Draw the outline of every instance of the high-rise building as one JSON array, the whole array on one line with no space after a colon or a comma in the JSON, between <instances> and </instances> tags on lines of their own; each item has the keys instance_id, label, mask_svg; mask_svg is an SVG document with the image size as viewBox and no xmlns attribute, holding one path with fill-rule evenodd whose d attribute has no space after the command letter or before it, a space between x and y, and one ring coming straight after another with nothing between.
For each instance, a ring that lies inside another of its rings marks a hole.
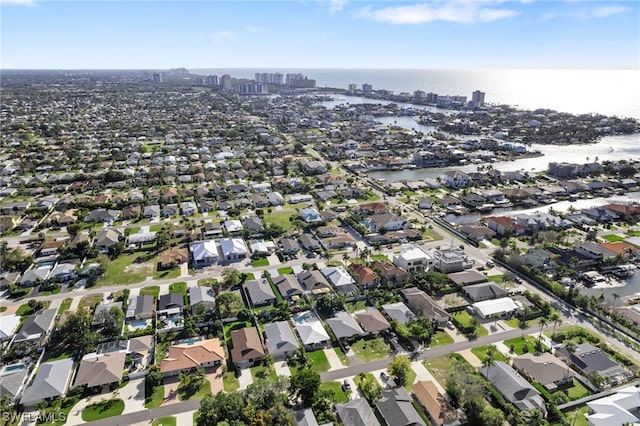
<instances>
[{"instance_id":1,"label":"high-rise building","mask_svg":"<svg viewBox=\"0 0 640 426\"><path fill-rule=\"evenodd\" d=\"M221 83L219 83L219 79L217 75L209 75L207 78L207 85L210 86L217 86Z\"/></svg>"},{"instance_id":2,"label":"high-rise building","mask_svg":"<svg viewBox=\"0 0 640 426\"><path fill-rule=\"evenodd\" d=\"M231 80L231 76L227 74L226 74L222 76L221 75L220 82L223 91L232 91L233 89L232 83Z\"/></svg>"},{"instance_id":3,"label":"high-rise building","mask_svg":"<svg viewBox=\"0 0 640 426\"><path fill-rule=\"evenodd\" d=\"M353 96L356 93L357 89L357 85L354 83L352 83L348 85L348 93L352 94Z\"/></svg>"},{"instance_id":4,"label":"high-rise building","mask_svg":"<svg viewBox=\"0 0 640 426\"><path fill-rule=\"evenodd\" d=\"M422 101L425 99L426 95L426 93L425 92L420 90L415 90L413 96L414 100L418 101Z\"/></svg>"},{"instance_id":5,"label":"high-rise building","mask_svg":"<svg viewBox=\"0 0 640 426\"><path fill-rule=\"evenodd\" d=\"M373 89L372 85L367 83L366 83L362 85L362 90L365 95L369 95L372 93Z\"/></svg>"},{"instance_id":6,"label":"high-rise building","mask_svg":"<svg viewBox=\"0 0 640 426\"><path fill-rule=\"evenodd\" d=\"M164 73L158 72L154 73L153 74L153 82L156 83L160 83L164 82Z\"/></svg>"},{"instance_id":7,"label":"high-rise building","mask_svg":"<svg viewBox=\"0 0 640 426\"><path fill-rule=\"evenodd\" d=\"M267 89L266 84L261 83L247 82L248 83L243 83L239 86L238 90L240 95L252 95L269 94Z\"/></svg>"},{"instance_id":8,"label":"high-rise building","mask_svg":"<svg viewBox=\"0 0 640 426\"><path fill-rule=\"evenodd\" d=\"M479 108L483 106L485 101L485 93L481 91L477 90L472 93L472 98L470 104L471 108Z\"/></svg>"},{"instance_id":9,"label":"high-rise building","mask_svg":"<svg viewBox=\"0 0 640 426\"><path fill-rule=\"evenodd\" d=\"M438 96L436 93L430 92L426 94L426 102L432 104L438 103L437 102Z\"/></svg>"}]
</instances>

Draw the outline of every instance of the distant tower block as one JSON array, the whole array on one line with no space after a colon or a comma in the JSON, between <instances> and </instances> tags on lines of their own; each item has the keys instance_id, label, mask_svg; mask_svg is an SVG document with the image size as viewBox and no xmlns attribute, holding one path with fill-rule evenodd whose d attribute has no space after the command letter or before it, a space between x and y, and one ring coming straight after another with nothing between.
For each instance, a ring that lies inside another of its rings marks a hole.
<instances>
[{"instance_id":1,"label":"distant tower block","mask_svg":"<svg viewBox=\"0 0 640 426\"><path fill-rule=\"evenodd\" d=\"M485 92L479 91L477 90L472 93L471 106L474 108L479 108L483 106L485 101Z\"/></svg>"}]
</instances>

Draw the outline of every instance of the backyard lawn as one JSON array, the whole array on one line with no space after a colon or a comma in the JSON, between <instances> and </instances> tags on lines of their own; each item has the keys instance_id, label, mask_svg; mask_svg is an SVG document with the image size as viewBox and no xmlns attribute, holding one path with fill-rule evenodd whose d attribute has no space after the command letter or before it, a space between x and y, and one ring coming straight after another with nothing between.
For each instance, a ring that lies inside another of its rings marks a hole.
<instances>
[{"instance_id":1,"label":"backyard lawn","mask_svg":"<svg viewBox=\"0 0 640 426\"><path fill-rule=\"evenodd\" d=\"M146 277L154 274L156 267L156 258L155 253L144 251L128 254L122 254L117 258L108 262L104 275L98 279L97 285L131 284L144 281Z\"/></svg>"},{"instance_id":2,"label":"backyard lawn","mask_svg":"<svg viewBox=\"0 0 640 426\"><path fill-rule=\"evenodd\" d=\"M278 212L267 214L263 217L265 224L273 224L278 225L283 228L285 232L293 227L292 222L289 220L290 216L297 214L295 211L284 211L282 212Z\"/></svg>"},{"instance_id":3,"label":"backyard lawn","mask_svg":"<svg viewBox=\"0 0 640 426\"><path fill-rule=\"evenodd\" d=\"M293 274L293 268L291 267L284 267L277 269L277 271L280 275L289 274Z\"/></svg>"},{"instance_id":4,"label":"backyard lawn","mask_svg":"<svg viewBox=\"0 0 640 426\"><path fill-rule=\"evenodd\" d=\"M364 310L367 306L367 301L365 300L360 300L358 301L350 302L346 302L345 304L349 312L352 313L360 310Z\"/></svg>"},{"instance_id":5,"label":"backyard lawn","mask_svg":"<svg viewBox=\"0 0 640 426\"><path fill-rule=\"evenodd\" d=\"M567 390L567 394L570 400L575 400L580 399L591 394L588 389L581 384L578 380L574 378L573 381L573 386Z\"/></svg>"},{"instance_id":6,"label":"backyard lawn","mask_svg":"<svg viewBox=\"0 0 640 426\"><path fill-rule=\"evenodd\" d=\"M385 358L391 355L392 351L388 344L384 340L382 337L371 339L362 339L353 344L351 348L360 359L365 362L370 362L376 360Z\"/></svg>"},{"instance_id":7,"label":"backyard lawn","mask_svg":"<svg viewBox=\"0 0 640 426\"><path fill-rule=\"evenodd\" d=\"M83 411L81 416L83 421L89 422L96 420L119 415L123 412L125 405L121 399L111 399L113 400L104 401L87 406Z\"/></svg>"},{"instance_id":8,"label":"backyard lawn","mask_svg":"<svg viewBox=\"0 0 640 426\"><path fill-rule=\"evenodd\" d=\"M460 327L461 329L473 327L475 322L475 336L480 337L488 335L488 331L471 315L465 311L460 311L452 314L452 318L453 322L457 324L459 329Z\"/></svg>"},{"instance_id":9,"label":"backyard lawn","mask_svg":"<svg viewBox=\"0 0 640 426\"><path fill-rule=\"evenodd\" d=\"M35 314L35 311L27 304L29 303L24 303L26 304L21 305L16 311L15 315L20 316L29 316ZM47 300L48 301L43 301L44 306L43 309L47 309L50 305L51 301Z\"/></svg>"},{"instance_id":10,"label":"backyard lawn","mask_svg":"<svg viewBox=\"0 0 640 426\"><path fill-rule=\"evenodd\" d=\"M511 349L513 346L513 352L518 355L521 355L525 353L535 353L537 340L535 337L527 335L523 337L518 337L506 340L503 342L505 346L509 347ZM543 350L549 349L544 345L541 346Z\"/></svg>"},{"instance_id":11,"label":"backyard lawn","mask_svg":"<svg viewBox=\"0 0 640 426\"><path fill-rule=\"evenodd\" d=\"M172 269L159 271L155 271L153 275L153 278L158 280L163 279L171 279L178 278L181 276L181 272L182 272L180 267L177 267Z\"/></svg>"}]
</instances>

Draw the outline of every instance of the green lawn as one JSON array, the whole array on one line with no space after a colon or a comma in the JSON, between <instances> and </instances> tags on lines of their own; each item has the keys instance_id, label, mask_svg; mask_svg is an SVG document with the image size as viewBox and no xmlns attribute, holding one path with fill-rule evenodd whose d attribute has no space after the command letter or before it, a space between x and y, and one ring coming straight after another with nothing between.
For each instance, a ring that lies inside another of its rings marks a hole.
<instances>
[{"instance_id":1,"label":"green lawn","mask_svg":"<svg viewBox=\"0 0 640 426\"><path fill-rule=\"evenodd\" d=\"M285 232L293 227L292 223L289 219L291 215L296 215L296 211L284 211L282 212L274 212L267 214L263 217L265 224L274 224L278 225L283 228Z\"/></svg>"},{"instance_id":2,"label":"green lawn","mask_svg":"<svg viewBox=\"0 0 640 426\"><path fill-rule=\"evenodd\" d=\"M431 341L429 345L431 348L439 346L446 345L454 343L454 339L447 333L443 331L438 331L434 336L433 334Z\"/></svg>"},{"instance_id":3,"label":"green lawn","mask_svg":"<svg viewBox=\"0 0 640 426\"><path fill-rule=\"evenodd\" d=\"M151 394L152 395L147 395L145 399L145 408L151 409L152 408L158 407L162 404L164 397L164 385L155 386Z\"/></svg>"},{"instance_id":4,"label":"green lawn","mask_svg":"<svg viewBox=\"0 0 640 426\"><path fill-rule=\"evenodd\" d=\"M90 405L85 408L82 413L82 420L87 422L119 415L123 412L125 405L121 399L114 399Z\"/></svg>"},{"instance_id":5,"label":"green lawn","mask_svg":"<svg viewBox=\"0 0 640 426\"><path fill-rule=\"evenodd\" d=\"M480 346L472 348L471 351L474 354L483 362L484 362L486 355L487 352L490 346L494 346L492 345L482 345L484 346ZM506 359L504 355L496 348L494 352L495 353L494 360L497 361L505 361Z\"/></svg>"},{"instance_id":6,"label":"green lawn","mask_svg":"<svg viewBox=\"0 0 640 426\"><path fill-rule=\"evenodd\" d=\"M612 234L608 235L602 236L603 239L609 242L619 242L625 240L623 239L625 238L615 234Z\"/></svg>"},{"instance_id":7,"label":"green lawn","mask_svg":"<svg viewBox=\"0 0 640 426\"><path fill-rule=\"evenodd\" d=\"M502 284L505 278L505 275L497 274L499 275L491 275L487 276L487 280L498 284Z\"/></svg>"},{"instance_id":8,"label":"green lawn","mask_svg":"<svg viewBox=\"0 0 640 426\"><path fill-rule=\"evenodd\" d=\"M81 299L78 306L79 309L87 308L92 309L100 303L103 299L103 293L98 293L100 294L87 295L81 298Z\"/></svg>"},{"instance_id":9,"label":"green lawn","mask_svg":"<svg viewBox=\"0 0 640 426\"><path fill-rule=\"evenodd\" d=\"M574 378L573 382L573 386L567 390L567 394L570 400L575 400L580 399L589 395L590 395L589 390L582 385L578 380Z\"/></svg>"},{"instance_id":10,"label":"green lawn","mask_svg":"<svg viewBox=\"0 0 640 426\"><path fill-rule=\"evenodd\" d=\"M56 285L56 287L50 290L39 291L38 296L48 296L56 294L59 294L61 290L61 287L58 285Z\"/></svg>"},{"instance_id":11,"label":"green lawn","mask_svg":"<svg viewBox=\"0 0 640 426\"><path fill-rule=\"evenodd\" d=\"M354 343L351 347L354 352L362 361L367 362L385 358L392 354L392 350L382 337L371 339L362 339Z\"/></svg>"},{"instance_id":12,"label":"green lawn","mask_svg":"<svg viewBox=\"0 0 640 426\"><path fill-rule=\"evenodd\" d=\"M157 232L161 231L164 227L164 225L158 224L153 224L155 225L150 225L149 230L151 232Z\"/></svg>"},{"instance_id":13,"label":"green lawn","mask_svg":"<svg viewBox=\"0 0 640 426\"><path fill-rule=\"evenodd\" d=\"M56 314L60 315L66 311L70 308L72 302L72 298L65 298L62 302L58 310L58 313Z\"/></svg>"},{"instance_id":14,"label":"green lawn","mask_svg":"<svg viewBox=\"0 0 640 426\"><path fill-rule=\"evenodd\" d=\"M180 385L178 388L178 399L182 401L187 400L199 399L211 393L211 386L209 381L206 378L202 383L199 389L194 393L190 395L185 394L183 389Z\"/></svg>"},{"instance_id":15,"label":"green lawn","mask_svg":"<svg viewBox=\"0 0 640 426\"><path fill-rule=\"evenodd\" d=\"M289 274L293 274L293 268L291 267L284 267L277 269L277 270L280 275Z\"/></svg>"},{"instance_id":16,"label":"green lawn","mask_svg":"<svg viewBox=\"0 0 640 426\"><path fill-rule=\"evenodd\" d=\"M29 303L24 303L26 304L21 305L16 311L15 315L24 317L32 315L36 313L28 304ZM48 301L43 301L43 309L47 309L50 305L51 301L47 300Z\"/></svg>"},{"instance_id":17,"label":"green lawn","mask_svg":"<svg viewBox=\"0 0 640 426\"><path fill-rule=\"evenodd\" d=\"M366 380L369 380L375 382L373 383L378 383L376 377L371 373L367 373L364 373ZM355 385L359 387L362 380L361 380L359 375L355 375L353 380L354 380Z\"/></svg>"},{"instance_id":18,"label":"green lawn","mask_svg":"<svg viewBox=\"0 0 640 426\"><path fill-rule=\"evenodd\" d=\"M588 426L588 420L585 418L588 413L588 406L585 405L579 409L566 412L566 417L569 422L572 426ZM560 423L554 423L550 426L560 426Z\"/></svg>"},{"instance_id":19,"label":"green lawn","mask_svg":"<svg viewBox=\"0 0 640 426\"><path fill-rule=\"evenodd\" d=\"M317 351L307 352L307 356L310 362L310 368L314 371L319 373L328 371L330 367L329 362L323 350L315 350Z\"/></svg>"},{"instance_id":20,"label":"green lawn","mask_svg":"<svg viewBox=\"0 0 640 426\"><path fill-rule=\"evenodd\" d=\"M52 421L38 422L37 425L50 426L61 426L65 424L67 419L69 418L69 414L72 408L77 404L79 399L78 395L73 397L66 397L61 400L57 400L50 404L49 407L45 408L44 411L47 414L51 414L55 413L55 419L60 421ZM54 417L50 417L50 419L54 419ZM46 416L42 417L46 419Z\"/></svg>"},{"instance_id":21,"label":"green lawn","mask_svg":"<svg viewBox=\"0 0 640 426\"><path fill-rule=\"evenodd\" d=\"M381 254L375 254L371 255L371 260L374 261L381 261L391 263L391 261L388 257L387 255Z\"/></svg>"},{"instance_id":22,"label":"green lawn","mask_svg":"<svg viewBox=\"0 0 640 426\"><path fill-rule=\"evenodd\" d=\"M268 258L264 257L266 258L261 258L253 260L252 259L251 266L254 267L261 267L268 266L269 264Z\"/></svg>"},{"instance_id":23,"label":"green lawn","mask_svg":"<svg viewBox=\"0 0 640 426\"><path fill-rule=\"evenodd\" d=\"M273 382L277 379L277 375L273 367L256 366L249 368L254 381L261 379Z\"/></svg>"},{"instance_id":24,"label":"green lawn","mask_svg":"<svg viewBox=\"0 0 640 426\"><path fill-rule=\"evenodd\" d=\"M519 328L519 322L518 318L511 318L507 320L503 320L504 323L511 327L515 328ZM527 327L538 324L539 322L539 318L536 318L531 320L527 320Z\"/></svg>"},{"instance_id":25,"label":"green lawn","mask_svg":"<svg viewBox=\"0 0 640 426\"><path fill-rule=\"evenodd\" d=\"M139 294L142 295L149 295L153 296L157 301L159 297L160 287L158 286L148 286L150 287L145 287L141 289Z\"/></svg>"},{"instance_id":26,"label":"green lawn","mask_svg":"<svg viewBox=\"0 0 640 426\"><path fill-rule=\"evenodd\" d=\"M1 313L5 312L8 308L5 306L1 306L0 309L0 313Z\"/></svg>"},{"instance_id":27,"label":"green lawn","mask_svg":"<svg viewBox=\"0 0 640 426\"><path fill-rule=\"evenodd\" d=\"M329 391L333 393L333 401L336 403L342 403L347 402L349 398L346 392L342 388L342 383L337 381L332 381L330 382L325 382L321 384L320 389Z\"/></svg>"},{"instance_id":28,"label":"green lawn","mask_svg":"<svg viewBox=\"0 0 640 426\"><path fill-rule=\"evenodd\" d=\"M351 302L346 302L345 304L349 312L351 313L355 312L359 310L364 310L367 306L367 301L365 300L361 300L357 301Z\"/></svg>"},{"instance_id":29,"label":"green lawn","mask_svg":"<svg viewBox=\"0 0 640 426\"><path fill-rule=\"evenodd\" d=\"M423 237L423 239L430 241L439 241L443 239L443 236L439 233L433 229L429 228L426 228Z\"/></svg>"},{"instance_id":30,"label":"green lawn","mask_svg":"<svg viewBox=\"0 0 640 426\"><path fill-rule=\"evenodd\" d=\"M536 353L536 348L537 338L528 335L523 337L518 337L506 340L503 342L505 346L511 348L513 344L513 352L517 355L521 355L525 353ZM549 349L543 344L542 349L544 350Z\"/></svg>"},{"instance_id":31,"label":"green lawn","mask_svg":"<svg viewBox=\"0 0 640 426\"><path fill-rule=\"evenodd\" d=\"M156 270L153 275L153 278L158 280L163 279L172 279L179 278L181 275L181 269L182 268L178 267L173 269L167 270L158 271Z\"/></svg>"},{"instance_id":32,"label":"green lawn","mask_svg":"<svg viewBox=\"0 0 640 426\"><path fill-rule=\"evenodd\" d=\"M350 364L349 360L347 356L343 351L341 347L337 346L332 348L344 366L348 366Z\"/></svg>"},{"instance_id":33,"label":"green lawn","mask_svg":"<svg viewBox=\"0 0 640 426\"><path fill-rule=\"evenodd\" d=\"M452 365L453 361L449 355L445 355L438 357L424 360L423 364L427 370L431 373L438 382L442 384L446 383L449 371Z\"/></svg>"},{"instance_id":34,"label":"green lawn","mask_svg":"<svg viewBox=\"0 0 640 426\"><path fill-rule=\"evenodd\" d=\"M461 328L469 328L473 326L473 318L468 312L464 311L461 311L453 313L452 318L453 319L459 324Z\"/></svg>"},{"instance_id":35,"label":"green lawn","mask_svg":"<svg viewBox=\"0 0 640 426\"><path fill-rule=\"evenodd\" d=\"M155 254L151 252L142 251L129 254L122 254L117 258L108 262L104 275L98 279L98 285L132 284L141 282L145 280L147 276L152 276L156 269L156 258Z\"/></svg>"},{"instance_id":36,"label":"green lawn","mask_svg":"<svg viewBox=\"0 0 640 426\"><path fill-rule=\"evenodd\" d=\"M185 282L178 282L170 284L169 288L169 292L172 293L181 293L184 295L188 294L187 293L187 283Z\"/></svg>"},{"instance_id":37,"label":"green lawn","mask_svg":"<svg viewBox=\"0 0 640 426\"><path fill-rule=\"evenodd\" d=\"M177 419L173 416L167 416L169 417L164 417L156 419L153 420L152 425L153 426L176 426Z\"/></svg>"},{"instance_id":38,"label":"green lawn","mask_svg":"<svg viewBox=\"0 0 640 426\"><path fill-rule=\"evenodd\" d=\"M223 385L224 391L229 393L238 390L240 386L239 381L235 376L235 372L226 372L223 376Z\"/></svg>"},{"instance_id":39,"label":"green lawn","mask_svg":"<svg viewBox=\"0 0 640 426\"><path fill-rule=\"evenodd\" d=\"M411 388L416 379L417 375L413 368L409 368L409 370L407 376L407 382L405 385L405 391L406 389L409 393L411 392Z\"/></svg>"}]
</instances>

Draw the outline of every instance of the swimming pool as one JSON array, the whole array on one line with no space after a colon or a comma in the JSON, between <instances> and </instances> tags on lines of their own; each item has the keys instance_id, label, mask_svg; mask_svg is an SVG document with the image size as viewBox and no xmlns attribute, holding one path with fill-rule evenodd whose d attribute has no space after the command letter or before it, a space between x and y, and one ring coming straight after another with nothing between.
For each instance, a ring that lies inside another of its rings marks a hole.
<instances>
[{"instance_id":1,"label":"swimming pool","mask_svg":"<svg viewBox=\"0 0 640 426\"><path fill-rule=\"evenodd\" d=\"M186 339L179 341L178 344L188 344L190 345L203 340L202 337L193 337L195 338Z\"/></svg>"},{"instance_id":2,"label":"swimming pool","mask_svg":"<svg viewBox=\"0 0 640 426\"><path fill-rule=\"evenodd\" d=\"M27 364L21 363L17 363L15 364L9 365L5 367L0 375L1 376L7 375L21 370L27 368Z\"/></svg>"},{"instance_id":3,"label":"swimming pool","mask_svg":"<svg viewBox=\"0 0 640 426\"><path fill-rule=\"evenodd\" d=\"M146 320L147 319L143 319L141 320L135 320L129 321L128 326L130 330L135 330L147 328L149 326L150 326L152 321L150 319Z\"/></svg>"},{"instance_id":4,"label":"swimming pool","mask_svg":"<svg viewBox=\"0 0 640 426\"><path fill-rule=\"evenodd\" d=\"M302 324L308 322L311 318L312 320L313 314L309 311L307 311L293 316L293 321L297 324Z\"/></svg>"}]
</instances>

